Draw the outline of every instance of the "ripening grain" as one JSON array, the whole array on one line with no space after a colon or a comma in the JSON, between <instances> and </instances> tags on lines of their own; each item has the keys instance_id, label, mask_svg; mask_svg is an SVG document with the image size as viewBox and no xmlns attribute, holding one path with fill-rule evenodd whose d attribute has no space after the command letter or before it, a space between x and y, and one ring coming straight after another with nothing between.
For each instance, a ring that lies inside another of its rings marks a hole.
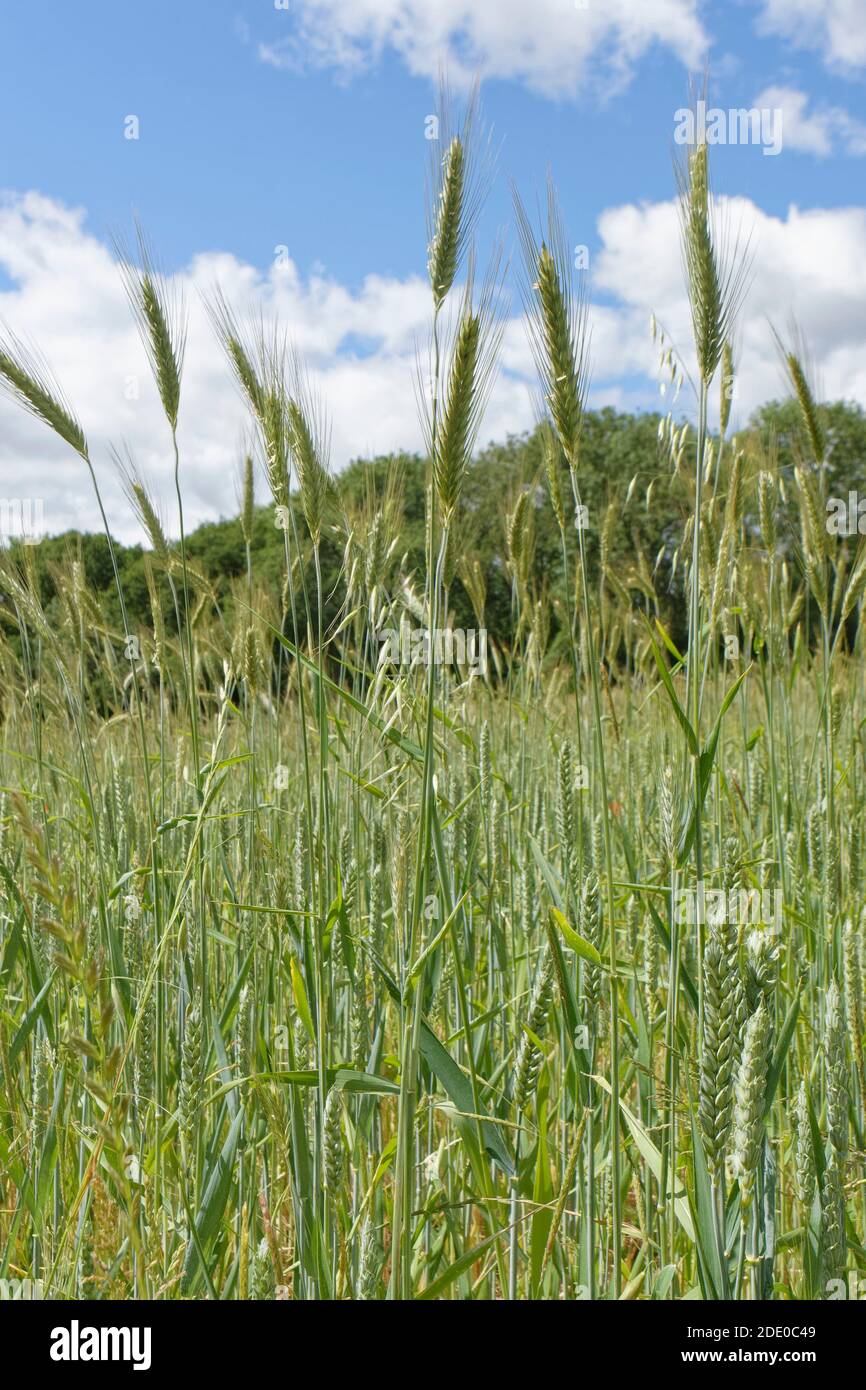
<instances>
[{"instance_id":1,"label":"ripening grain","mask_svg":"<svg viewBox=\"0 0 866 1390\"><path fill-rule=\"evenodd\" d=\"M704 146L693 151L682 179L683 249L699 365L695 425L662 421L658 462L683 510L670 561L689 628L683 653L661 622L656 570L637 552L629 569L609 560L624 503L586 513L581 441L592 348L552 188L541 228L518 207L527 318L543 402L537 484L502 497L502 557L512 597L510 643L441 664L425 658L452 624L455 587L461 584L483 629L488 582L466 538L464 488L496 365L504 315L499 253L479 286L470 246L487 170L476 101L443 143L429 192L430 350L418 383L429 453L424 572L406 569L399 472L349 512L329 472L327 407L280 339L241 325L217 298L212 321L246 402L284 553L278 581L253 564L256 467L244 458L238 495L246 566L222 602L187 550L176 426L183 409L184 316L142 244L140 269L125 257L123 273L156 378L175 467L177 520L168 525L130 460L123 464L129 499L147 535L148 623L133 632L114 557L121 631L106 616L75 555L47 575L35 546L0 553L0 1276L39 1279L54 1297L279 1299L826 1299L861 1265L864 1233L864 932L862 603L866 558L827 535L821 463L827 435L798 348L781 350L802 419L795 474L783 477L771 448L727 438L734 331L747 269L716 238ZM83 427L46 371L12 337L0 343L0 377L20 403L91 466ZM540 582L534 560L538 507L551 507L563 563L554 585ZM322 548L337 543L344 558L336 599L323 578ZM708 430L708 392L722 386L721 434ZM386 651L380 636L404 625L416 639ZM676 380L684 368L661 336L662 362Z\"/></svg>"}]
</instances>

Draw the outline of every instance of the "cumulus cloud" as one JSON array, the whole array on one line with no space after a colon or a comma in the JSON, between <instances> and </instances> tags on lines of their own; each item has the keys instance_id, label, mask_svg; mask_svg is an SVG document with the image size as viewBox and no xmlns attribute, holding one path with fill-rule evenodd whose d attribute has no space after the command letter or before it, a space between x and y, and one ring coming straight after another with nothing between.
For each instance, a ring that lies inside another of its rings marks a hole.
<instances>
[{"instance_id":1,"label":"cumulus cloud","mask_svg":"<svg viewBox=\"0 0 866 1390\"><path fill-rule=\"evenodd\" d=\"M431 300L421 276L398 280L370 274L355 292L322 274L302 277L290 259L263 272L227 253L208 252L176 274L190 313L179 428L185 509L191 524L236 511L236 468L251 425L214 337L201 297L217 284L241 316L254 309L291 327L332 421L332 464L337 469L356 457L422 445L413 381L418 343L425 343ZM41 347L87 431L113 531L126 540L138 535L111 461L110 444L129 450L161 501L168 530L175 531L170 440L111 252L87 230L85 214L31 192L0 200L0 272L12 287L0 291L0 318ZM720 208L723 222L752 236L753 275L739 333L734 422L744 423L753 407L783 390L767 319L784 329L789 305L807 332L827 396L866 400L866 208L789 210L785 218L770 217L748 200L731 199ZM592 266L592 404L668 408L659 398L648 322L653 312L689 362L690 321L679 252L677 206L672 202L612 207L598 219L600 247ZM44 428L0 394L0 498L42 498L46 529L98 529L99 521L84 465ZM515 311L505 326L501 369L483 425L481 442L530 428L534 420L534 372L523 323ZM678 405L690 409L687 392Z\"/></svg>"},{"instance_id":2,"label":"cumulus cloud","mask_svg":"<svg viewBox=\"0 0 866 1390\"><path fill-rule=\"evenodd\" d=\"M748 246L750 269L747 292L736 331L737 378L734 401L734 424L744 424L756 406L785 392L771 336L770 322L784 334L792 314L803 328L817 364L822 391L828 399L846 398L866 404L866 327L866 208L802 210L792 205L783 219L768 215L748 199L720 199L719 222L730 231L730 240ZM596 264L595 284L618 297L615 325L627 370L639 370L641 355L639 329L653 311L691 368L689 308L676 251L679 209L672 203L619 207L605 212L598 223L603 249Z\"/></svg>"},{"instance_id":3,"label":"cumulus cloud","mask_svg":"<svg viewBox=\"0 0 866 1390\"><path fill-rule=\"evenodd\" d=\"M762 32L781 36L799 46L818 50L829 65L842 70L855 70L866 65L866 3L862 0L762 0L758 26Z\"/></svg>"},{"instance_id":4,"label":"cumulus cloud","mask_svg":"<svg viewBox=\"0 0 866 1390\"><path fill-rule=\"evenodd\" d=\"M396 52L414 74L434 78L443 58L454 81L464 81L477 71L488 77L517 79L546 97L574 97L591 74L594 87L627 82L634 64L654 43L663 46L689 67L699 66L707 46L697 0L609 0L602 5L593 0L479 0L369 0L293 0L290 34L275 42L258 46L261 60L272 65L294 69L310 65L331 67L348 76L378 60L388 50Z\"/></svg>"},{"instance_id":5,"label":"cumulus cloud","mask_svg":"<svg viewBox=\"0 0 866 1390\"><path fill-rule=\"evenodd\" d=\"M396 280L371 273L355 292L320 273L303 278L288 257L263 272L225 252L198 255L174 277L186 303L189 325L183 377L179 434L185 505L191 523L232 513L235 506L235 472L251 425L207 316L204 297L218 285L241 319L251 314L291 327L292 343L307 363L315 386L327 405L331 425L332 465L338 469L355 457L421 447L422 439L414 386L418 348L425 340L430 310L429 288L419 276ZM87 231L84 210L71 209L33 192L0 200L0 272L13 286L0 292L0 319L39 348L85 428L113 530L125 540L137 535L112 459L112 447L129 454L163 501L166 527L174 532L170 439L118 271L109 249ZM42 498L46 528L54 532L70 526L96 530L99 520L85 467L57 438L0 393L0 499ZM533 422L529 389L506 369L495 390L491 408L497 431L521 431Z\"/></svg>"},{"instance_id":6,"label":"cumulus cloud","mask_svg":"<svg viewBox=\"0 0 866 1390\"><path fill-rule=\"evenodd\" d=\"M845 109L837 106L820 105L810 108L809 96L799 89L785 86L770 86L762 91L753 102L754 107L763 110L782 110L783 148L825 157L838 152L860 157L866 155L866 125L852 117Z\"/></svg>"}]
</instances>

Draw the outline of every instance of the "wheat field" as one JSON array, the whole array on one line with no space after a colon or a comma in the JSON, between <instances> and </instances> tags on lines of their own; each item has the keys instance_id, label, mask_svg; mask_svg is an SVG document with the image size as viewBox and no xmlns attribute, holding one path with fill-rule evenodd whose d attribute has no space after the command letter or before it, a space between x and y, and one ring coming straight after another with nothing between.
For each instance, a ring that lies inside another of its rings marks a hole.
<instances>
[{"instance_id":1,"label":"wheat field","mask_svg":"<svg viewBox=\"0 0 866 1390\"><path fill-rule=\"evenodd\" d=\"M608 562L617 507L598 517L582 504L581 428L591 363L588 310L552 189L541 225L516 204L526 318L538 369L543 475L502 504L513 627L507 648L485 648L485 584L461 535L462 494L502 342L502 254L479 277L472 243L489 168L477 101L456 121L444 99L429 189L430 339L417 373L428 455L425 573L402 572L397 472L350 515L340 508L329 469L327 409L280 329L240 321L218 294L209 309L250 416L286 560L278 587L255 572L250 544L256 503L253 459L242 468L240 518L248 565L225 610L187 552L177 425L183 406L184 312L143 241L121 268L159 390L177 485L171 538L144 481L126 464L127 497L146 534L150 623L132 631L117 569L120 630L108 621L74 558L51 576L62 616L46 613L38 545L0 552L0 1279L37 1281L45 1296L90 1299L563 1300L816 1300L846 1297L866 1273L864 1159L864 775L861 607L866 555L828 535L822 466L828 443L800 346L778 342L801 422L794 473L780 471L773 447L728 437L735 326L748 309L748 257L719 233L704 144L691 148L680 172L683 257L695 337L686 363L653 323L664 372L695 395L691 416L662 421L658 454L686 518L672 545L689 635L681 651L662 620L652 561ZM9 334L0 341L0 378L23 407L67 443L97 486L84 428L46 369ZM539 587L532 564L536 507L551 509L562 541L564 581L556 593ZM339 594L324 593L320 550L326 536L344 550ZM455 635L451 599L459 583L471 599L478 629ZM437 659L446 633L458 659ZM566 640L551 649L552 615Z\"/></svg>"}]
</instances>

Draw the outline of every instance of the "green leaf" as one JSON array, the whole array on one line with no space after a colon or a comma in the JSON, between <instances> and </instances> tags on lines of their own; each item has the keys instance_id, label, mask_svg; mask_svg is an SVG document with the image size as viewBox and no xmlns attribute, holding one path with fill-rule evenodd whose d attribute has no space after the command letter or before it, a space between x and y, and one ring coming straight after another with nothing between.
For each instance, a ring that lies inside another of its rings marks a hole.
<instances>
[{"instance_id":1,"label":"green leaf","mask_svg":"<svg viewBox=\"0 0 866 1390\"><path fill-rule=\"evenodd\" d=\"M666 664L650 630L650 641L653 654L662 683L668 696L675 715L685 734L690 751L694 757L698 755L698 741L694 730L678 698Z\"/></svg>"},{"instance_id":2,"label":"green leaf","mask_svg":"<svg viewBox=\"0 0 866 1390\"><path fill-rule=\"evenodd\" d=\"M408 980L413 986L417 983L424 965L443 939L458 915L471 890L467 889L462 895L441 927L431 940L422 950L408 973Z\"/></svg>"},{"instance_id":3,"label":"green leaf","mask_svg":"<svg viewBox=\"0 0 866 1390\"><path fill-rule=\"evenodd\" d=\"M711 1296L715 1299L729 1297L726 1273L720 1264L715 1233L715 1221L711 1186L703 1148L695 1126L692 1121L692 1136L694 1183L694 1197L693 1206L698 1246L701 1254L703 1273L709 1277L711 1285Z\"/></svg>"},{"instance_id":4,"label":"green leaf","mask_svg":"<svg viewBox=\"0 0 866 1390\"><path fill-rule=\"evenodd\" d=\"M422 1020L419 1041L421 1055L440 1082L460 1114L471 1118L476 1113L471 1085L467 1077L443 1046L427 1023ZM485 1147L489 1155L508 1176L514 1175L514 1162L497 1126L487 1119L481 1118L481 1131Z\"/></svg>"},{"instance_id":5,"label":"green leaf","mask_svg":"<svg viewBox=\"0 0 866 1390\"><path fill-rule=\"evenodd\" d=\"M293 955L290 959L290 970L293 994L298 1013L307 1031L311 1041L315 1042L315 1030L306 989L296 958Z\"/></svg>"},{"instance_id":6,"label":"green leaf","mask_svg":"<svg viewBox=\"0 0 866 1390\"><path fill-rule=\"evenodd\" d=\"M398 1096L400 1088L397 1083L389 1079L350 1069L341 1068L336 1070L332 1084L338 1090L352 1094L356 1093L389 1095Z\"/></svg>"},{"instance_id":7,"label":"green leaf","mask_svg":"<svg viewBox=\"0 0 866 1390\"><path fill-rule=\"evenodd\" d=\"M583 1049L577 1049L577 1036L579 1025L579 1010L573 982L571 976L575 972L569 972L566 967L560 943L549 917L545 924L546 933L551 953L569 1038L573 1048L578 1051L582 1062L583 1069L588 1069L588 1059Z\"/></svg>"},{"instance_id":8,"label":"green leaf","mask_svg":"<svg viewBox=\"0 0 866 1390\"><path fill-rule=\"evenodd\" d=\"M795 1030L799 1012L799 995L796 995L789 1008L775 1047L767 1079L765 1114L770 1111L792 1037Z\"/></svg>"},{"instance_id":9,"label":"green leaf","mask_svg":"<svg viewBox=\"0 0 866 1390\"><path fill-rule=\"evenodd\" d=\"M441 1294L476 1262L479 1257L499 1239L501 1233L497 1232L468 1250L464 1251L441 1275L416 1296L416 1301L431 1301L437 1299Z\"/></svg>"},{"instance_id":10,"label":"green leaf","mask_svg":"<svg viewBox=\"0 0 866 1390\"><path fill-rule=\"evenodd\" d=\"M46 1025L50 1030L51 1020L46 1005L46 997L52 985L54 976L53 972L48 977L27 1011L16 1033L9 1050L9 1057L10 1063L14 1063L39 1019L40 1014L45 1013Z\"/></svg>"},{"instance_id":11,"label":"green leaf","mask_svg":"<svg viewBox=\"0 0 866 1390\"><path fill-rule=\"evenodd\" d=\"M562 912L557 908L551 906L549 910L551 917L559 928L568 946L577 954L594 965L605 968L601 956L594 946L579 935L570 925Z\"/></svg>"},{"instance_id":12,"label":"green leaf","mask_svg":"<svg viewBox=\"0 0 866 1390\"><path fill-rule=\"evenodd\" d=\"M638 1148L658 1182L661 1178L662 1162L660 1153L639 1121L620 1097L620 1108ZM675 1195L674 1208L678 1221L691 1241L697 1244L697 1238L694 1223L685 1189L681 1185ZM608 1094L612 1095L610 1084L603 1076L596 1074L592 1077Z\"/></svg>"},{"instance_id":13,"label":"green leaf","mask_svg":"<svg viewBox=\"0 0 866 1390\"><path fill-rule=\"evenodd\" d=\"M196 1235L202 1250L206 1253L219 1230L232 1182L233 1171L243 1119L243 1110L239 1108L216 1160L207 1176L201 1206L195 1220ZM195 1243L192 1239L188 1245L181 1287L182 1293L189 1294L194 1288L201 1271L201 1263Z\"/></svg>"},{"instance_id":14,"label":"green leaf","mask_svg":"<svg viewBox=\"0 0 866 1390\"><path fill-rule=\"evenodd\" d=\"M673 1264L668 1264L662 1268L652 1288L652 1298L655 1300L662 1300L667 1299L669 1291L677 1274L677 1266Z\"/></svg>"},{"instance_id":15,"label":"green leaf","mask_svg":"<svg viewBox=\"0 0 866 1390\"><path fill-rule=\"evenodd\" d=\"M665 646L675 659L681 666L685 664L686 658L678 649L663 624L656 617L655 622L655 626Z\"/></svg>"},{"instance_id":16,"label":"green leaf","mask_svg":"<svg viewBox=\"0 0 866 1390\"><path fill-rule=\"evenodd\" d=\"M699 758L699 804L693 807L688 827L680 849L678 862L681 867L686 863L695 837L698 811L703 808L715 759L723 718L737 694L751 668L749 665L740 675L725 695L709 738Z\"/></svg>"},{"instance_id":17,"label":"green leaf","mask_svg":"<svg viewBox=\"0 0 866 1390\"><path fill-rule=\"evenodd\" d=\"M472 1117L476 1114L470 1081L441 1043L426 1021L421 1019L419 1046L420 1054L437 1078L461 1116ZM496 1125L483 1116L480 1121L483 1140L488 1154L507 1175L511 1176L515 1173L514 1161ZM396 1003L401 1004L400 992L396 983L377 955L371 949L370 958Z\"/></svg>"},{"instance_id":18,"label":"green leaf","mask_svg":"<svg viewBox=\"0 0 866 1390\"><path fill-rule=\"evenodd\" d=\"M12 930L9 935L4 949L2 963L0 963L0 981L11 975L23 938L23 909L16 916Z\"/></svg>"},{"instance_id":19,"label":"green leaf","mask_svg":"<svg viewBox=\"0 0 866 1390\"><path fill-rule=\"evenodd\" d=\"M555 1194L551 1179L548 1146L547 1101L546 1097L539 1097L538 1108L538 1137L533 1192L535 1206L530 1223L530 1279L534 1297L539 1298L541 1274L547 1241L553 1219L553 1206Z\"/></svg>"}]
</instances>

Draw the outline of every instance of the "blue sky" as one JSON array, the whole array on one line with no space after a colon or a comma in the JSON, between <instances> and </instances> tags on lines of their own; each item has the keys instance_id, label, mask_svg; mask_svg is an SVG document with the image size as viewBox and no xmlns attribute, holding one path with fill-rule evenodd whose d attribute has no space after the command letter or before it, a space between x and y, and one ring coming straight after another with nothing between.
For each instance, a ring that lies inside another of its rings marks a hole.
<instances>
[{"instance_id":1,"label":"blue sky","mask_svg":"<svg viewBox=\"0 0 866 1390\"><path fill-rule=\"evenodd\" d=\"M164 461L155 426L106 408L71 345L74 328L88 340L87 365L94 375L117 359L115 318L100 259L114 232L127 233L137 213L168 270L196 285L206 266L211 283L226 265L244 292L260 289L275 306L274 247L287 245L292 265L291 294L281 304L295 317L340 416L336 466L352 453L418 443L402 406L381 435L382 405L366 420L360 358L375 355L380 393L397 357L408 361L425 267L424 119L434 108L435 71L443 58L456 78L480 70L484 113L499 148L498 174L478 229L481 257L497 228L511 223L510 178L531 204L543 190L548 165L556 178L570 240L590 246L594 302L600 307L597 400L644 408L658 399L634 336L655 288L660 312L681 327L682 301L674 296L679 257L670 223L674 111L686 101L689 72L710 64L709 102L725 108L747 106L768 90L784 111L784 149L775 159L748 145L713 151L715 190L736 199L738 220L756 219L767 259L780 273L769 308L787 293L827 359L828 386L837 394L863 395L855 328L839 310L833 265L859 260L866 147L866 0L590 0L586 14L565 0L293 0L285 11L269 0L150 0L146 6L93 0L84 5L4 3L0 23L0 313L18 331L32 335L83 394L94 436L109 439L119 423L160 479ZM189 455L197 515L228 506L232 485L208 477L221 442L190 422ZM0 418L0 480L23 452L37 469L69 468L30 422L13 426L4 403ZM531 424L528 406L514 404L523 368L516 333L506 340L505 377L485 435ZM92 313L70 282L93 279ZM190 393L206 412L207 383L203 374ZM741 408L773 387L764 372ZM139 118L139 140L124 139L124 120ZM357 443L344 420L349 408L357 412ZM761 348L744 329L744 356Z\"/></svg>"},{"instance_id":2,"label":"blue sky","mask_svg":"<svg viewBox=\"0 0 866 1390\"><path fill-rule=\"evenodd\" d=\"M228 249L253 264L267 265L275 244L286 244L303 273L320 263L351 287L372 270L399 276L424 269L423 124L434 98L431 79L412 75L393 49L351 79L332 66L287 72L262 61L258 48L298 32L298 14L274 8L273 0L241 4L228 0L151 0L145 5L44 0L3 6L0 187L21 190L32 188L87 210L90 229L103 236L128 225L133 210L140 214L169 268L208 248ZM590 245L599 211L621 202L670 196L673 111L686 97L687 73L675 53L655 43L636 67L632 82L612 95L588 71L584 95L550 99L513 80L491 80L484 87L484 109L500 145L500 177L487 205L484 229L489 234L510 218L508 177L530 196L542 185L548 162L557 180L569 227ZM755 5L727 1L702 7L718 74L711 80L710 99L723 107L749 105L757 93L779 82L807 90L815 104L842 105L866 124L866 100L860 75L829 72L819 54L755 32ZM716 187L760 200L765 211L782 214L790 201L829 207L850 203L858 164L804 154L776 161L741 149L718 151ZM142 124L138 142L123 139L123 118L133 112Z\"/></svg>"}]
</instances>

